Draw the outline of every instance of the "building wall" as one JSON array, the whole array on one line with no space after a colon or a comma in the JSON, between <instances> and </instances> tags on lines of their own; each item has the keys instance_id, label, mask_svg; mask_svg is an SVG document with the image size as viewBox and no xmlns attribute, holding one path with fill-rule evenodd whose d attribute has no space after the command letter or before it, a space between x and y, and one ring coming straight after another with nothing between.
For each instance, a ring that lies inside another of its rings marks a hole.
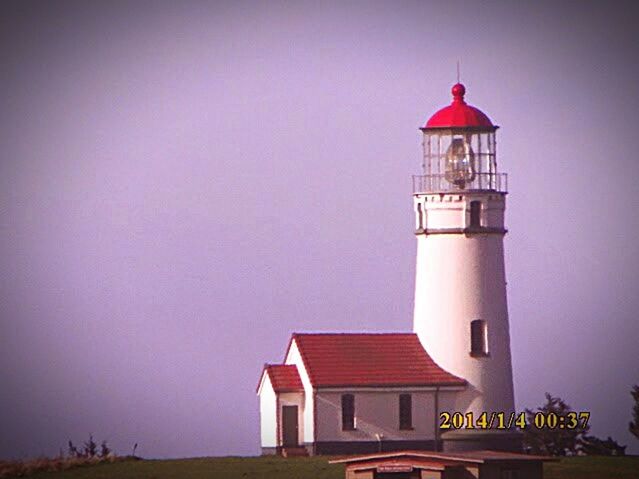
<instances>
[{"instance_id":1,"label":"building wall","mask_svg":"<svg viewBox=\"0 0 639 479\"><path fill-rule=\"evenodd\" d=\"M317 413L316 436L318 442L329 441L370 441L375 442L379 440L377 434L381 435L382 441L401 441L435 440L435 430L434 391L427 391L415 392L409 389L403 390L398 389L390 392L384 390L359 392L355 390L346 390L338 392L323 392L319 390L316 394L316 405ZM342 431L341 396L344 392L354 394L355 402L355 431ZM400 393L412 393L412 420L413 430L399 430L399 397Z\"/></svg>"},{"instance_id":2,"label":"building wall","mask_svg":"<svg viewBox=\"0 0 639 479\"><path fill-rule=\"evenodd\" d=\"M439 471L420 470L420 479L442 479L443 475L443 472Z\"/></svg>"},{"instance_id":3,"label":"building wall","mask_svg":"<svg viewBox=\"0 0 639 479\"><path fill-rule=\"evenodd\" d=\"M473 465L475 466L470 466L446 467L446 468L443 474L443 479L487 479L482 475L480 475L479 466ZM496 478L492 476L488 479L502 479L499 476Z\"/></svg>"},{"instance_id":4,"label":"building wall","mask_svg":"<svg viewBox=\"0 0 639 479\"><path fill-rule=\"evenodd\" d=\"M303 431L302 442L310 444L314 442L314 405L313 388L306 370L299 350L295 341L293 339L284 363L296 365L304 388L304 407L303 420L300 427Z\"/></svg>"},{"instance_id":5,"label":"building wall","mask_svg":"<svg viewBox=\"0 0 639 479\"><path fill-rule=\"evenodd\" d=\"M496 463L490 463L479 465L479 479L501 479L505 477L504 472L506 470L517 470L517 479L542 479L543 475L543 464L541 461L529 462L514 462L510 464L506 461L495 464Z\"/></svg>"},{"instance_id":6,"label":"building wall","mask_svg":"<svg viewBox=\"0 0 639 479\"><path fill-rule=\"evenodd\" d=\"M260 418L261 440L261 445L263 452L267 449L274 451L277 445L276 430L276 422L277 418L276 407L276 396L269 378L268 374L264 374L262 380L259 397L260 405Z\"/></svg>"},{"instance_id":7,"label":"building wall","mask_svg":"<svg viewBox=\"0 0 639 479\"><path fill-rule=\"evenodd\" d=\"M364 471L357 471L351 470L347 468L345 472L345 478L348 479L374 479L374 471L370 470Z\"/></svg>"},{"instance_id":8,"label":"building wall","mask_svg":"<svg viewBox=\"0 0 639 479\"><path fill-rule=\"evenodd\" d=\"M470 203L474 201L481 201L481 226L489 228L504 228L505 195L497 193L474 192L461 192L457 194L419 194L414 196L414 202L416 217L416 229L426 229L430 230L466 228L471 226ZM423 212L420 219L419 210Z\"/></svg>"}]
</instances>

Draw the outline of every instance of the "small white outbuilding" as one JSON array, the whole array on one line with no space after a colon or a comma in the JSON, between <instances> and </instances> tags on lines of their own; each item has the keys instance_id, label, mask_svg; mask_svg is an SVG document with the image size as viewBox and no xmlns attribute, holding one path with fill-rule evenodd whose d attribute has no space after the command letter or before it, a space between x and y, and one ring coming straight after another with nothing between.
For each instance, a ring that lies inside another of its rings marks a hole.
<instances>
[{"instance_id":1,"label":"small white outbuilding","mask_svg":"<svg viewBox=\"0 0 639 479\"><path fill-rule=\"evenodd\" d=\"M260 401L262 454L284 453L288 455L296 453L329 454L359 453L405 449L436 449L439 436L438 411L455 409L455 398L459 392L465 390L466 381L448 373L434 363L423 348L416 334L410 333L324 333L320 334L292 334L283 364L268 364L264 366L257 391Z\"/></svg>"}]
</instances>

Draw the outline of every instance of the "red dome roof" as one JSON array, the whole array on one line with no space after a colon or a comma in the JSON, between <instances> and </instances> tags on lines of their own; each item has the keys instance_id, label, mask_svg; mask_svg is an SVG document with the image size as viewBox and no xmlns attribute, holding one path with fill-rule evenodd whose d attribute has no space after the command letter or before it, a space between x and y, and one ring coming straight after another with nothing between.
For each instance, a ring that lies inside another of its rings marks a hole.
<instances>
[{"instance_id":1,"label":"red dome roof","mask_svg":"<svg viewBox=\"0 0 639 479\"><path fill-rule=\"evenodd\" d=\"M465 88L463 84L457 83L452 87L453 101L450 105L443 108L436 112L427 122L423 128L464 128L468 127L473 128L483 128L494 129L496 128L488 117L480 110L467 104L464 100Z\"/></svg>"}]
</instances>

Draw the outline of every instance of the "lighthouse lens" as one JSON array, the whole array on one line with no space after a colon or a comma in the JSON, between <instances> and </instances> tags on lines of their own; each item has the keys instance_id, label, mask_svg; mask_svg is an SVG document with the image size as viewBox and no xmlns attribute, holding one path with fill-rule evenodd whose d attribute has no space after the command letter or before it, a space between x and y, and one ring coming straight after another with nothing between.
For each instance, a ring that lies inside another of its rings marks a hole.
<instances>
[{"instance_id":1,"label":"lighthouse lens","mask_svg":"<svg viewBox=\"0 0 639 479\"><path fill-rule=\"evenodd\" d=\"M475 154L467 141L462 138L454 138L451 143L446 152L445 163L445 176L446 180L461 189L464 189L468 183L472 182L475 178Z\"/></svg>"}]
</instances>

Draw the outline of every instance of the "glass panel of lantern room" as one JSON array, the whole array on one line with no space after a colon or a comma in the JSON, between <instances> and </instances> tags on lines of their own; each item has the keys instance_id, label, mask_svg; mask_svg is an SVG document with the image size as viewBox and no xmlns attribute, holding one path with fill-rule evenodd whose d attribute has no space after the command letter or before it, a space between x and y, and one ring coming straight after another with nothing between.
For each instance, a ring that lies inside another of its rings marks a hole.
<instances>
[{"instance_id":1,"label":"glass panel of lantern room","mask_svg":"<svg viewBox=\"0 0 639 479\"><path fill-rule=\"evenodd\" d=\"M494 156L492 153L492 138L493 134L490 133L485 134L486 140L486 171L488 175L488 181L489 189L494 189L494 182L493 173L494 175L493 166Z\"/></svg>"},{"instance_id":2,"label":"glass panel of lantern room","mask_svg":"<svg viewBox=\"0 0 639 479\"><path fill-rule=\"evenodd\" d=\"M446 150L444 176L447 182L451 184L455 189L463 190L470 186L476 178L477 172L475 153L471 145L472 139L472 134L461 132L454 132L450 139L450 143Z\"/></svg>"},{"instance_id":3,"label":"glass panel of lantern room","mask_svg":"<svg viewBox=\"0 0 639 479\"><path fill-rule=\"evenodd\" d=\"M496 139L495 132L488 133L489 141L489 155L490 169L491 177L490 175L492 189L498 189L497 178L496 179L497 172L496 149Z\"/></svg>"},{"instance_id":4,"label":"glass panel of lantern room","mask_svg":"<svg viewBox=\"0 0 639 479\"><path fill-rule=\"evenodd\" d=\"M432 172L432 145L431 147L432 141L432 136L426 133L425 132L423 140L423 147L424 155L422 165L423 175L430 175Z\"/></svg>"},{"instance_id":5,"label":"glass panel of lantern room","mask_svg":"<svg viewBox=\"0 0 639 479\"><path fill-rule=\"evenodd\" d=\"M490 133L481 132L476 134L477 140L477 147L476 151L478 164L479 186L480 189L490 189L491 160L490 149Z\"/></svg>"},{"instance_id":6,"label":"glass panel of lantern room","mask_svg":"<svg viewBox=\"0 0 639 479\"><path fill-rule=\"evenodd\" d=\"M443 172L443 159L442 150L445 143L447 137L439 133L436 136L437 145L436 148L436 153L435 164L433 173L436 175L433 182L433 190L441 190L441 184L440 186L441 179Z\"/></svg>"},{"instance_id":7,"label":"glass panel of lantern room","mask_svg":"<svg viewBox=\"0 0 639 479\"><path fill-rule=\"evenodd\" d=\"M450 149L452 140L452 135L450 131L439 133L438 140L438 150L437 175L437 190L444 191L449 189L449 183L446 179L446 152Z\"/></svg>"},{"instance_id":8,"label":"glass panel of lantern room","mask_svg":"<svg viewBox=\"0 0 639 479\"><path fill-rule=\"evenodd\" d=\"M432 191L436 189L436 178L432 175L436 175L438 171L438 167L439 155L438 151L440 139L438 134L431 134L429 133L425 135L426 141L427 155L425 162L424 175L426 175L424 183L425 189L428 191Z\"/></svg>"},{"instance_id":9,"label":"glass panel of lantern room","mask_svg":"<svg viewBox=\"0 0 639 479\"><path fill-rule=\"evenodd\" d=\"M477 160L478 162L478 189L491 189L490 184L490 169L489 138L489 134L481 132L477 134L478 140Z\"/></svg>"},{"instance_id":10,"label":"glass panel of lantern room","mask_svg":"<svg viewBox=\"0 0 639 479\"><path fill-rule=\"evenodd\" d=\"M473 142L476 160L476 174L477 172L476 181L474 187L476 189L486 189L487 181L487 167L485 147L485 138L482 132L473 133Z\"/></svg>"},{"instance_id":11,"label":"glass panel of lantern room","mask_svg":"<svg viewBox=\"0 0 639 479\"><path fill-rule=\"evenodd\" d=\"M440 135L435 133L424 131L423 148L424 153L422 165L422 170L423 178L422 183L423 191L432 191L437 189L435 177L438 173L439 151Z\"/></svg>"}]
</instances>

